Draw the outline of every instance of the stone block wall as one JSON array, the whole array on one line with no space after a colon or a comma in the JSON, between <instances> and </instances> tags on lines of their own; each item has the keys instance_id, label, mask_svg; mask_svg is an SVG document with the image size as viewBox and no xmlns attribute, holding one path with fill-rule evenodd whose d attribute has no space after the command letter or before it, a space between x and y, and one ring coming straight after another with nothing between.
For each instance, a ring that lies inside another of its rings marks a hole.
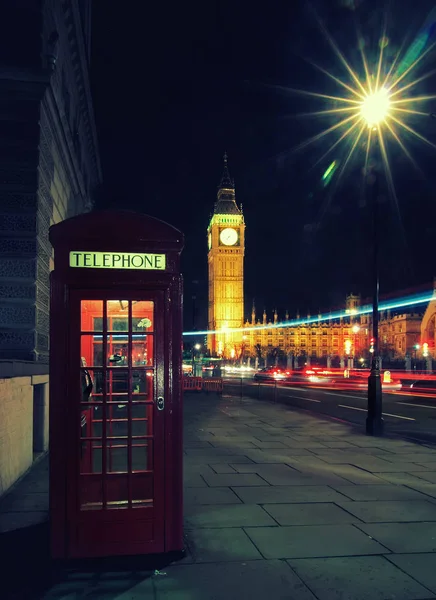
<instances>
[{"instance_id":1,"label":"stone block wall","mask_svg":"<svg viewBox=\"0 0 436 600\"><path fill-rule=\"evenodd\" d=\"M17 377L6 379L0 379L0 495L6 491L15 481L29 469L33 461L33 394L32 377Z\"/></svg>"},{"instance_id":2,"label":"stone block wall","mask_svg":"<svg viewBox=\"0 0 436 600\"><path fill-rule=\"evenodd\" d=\"M35 455L48 451L49 435L49 406L48 375L32 375L28 376L4 377L0 379L0 498L32 465Z\"/></svg>"}]
</instances>

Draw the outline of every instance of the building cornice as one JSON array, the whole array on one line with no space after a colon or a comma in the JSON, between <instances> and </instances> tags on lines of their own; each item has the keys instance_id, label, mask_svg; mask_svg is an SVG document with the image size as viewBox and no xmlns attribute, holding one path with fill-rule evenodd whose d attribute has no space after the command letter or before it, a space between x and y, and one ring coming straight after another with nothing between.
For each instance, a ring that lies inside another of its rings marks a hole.
<instances>
[{"instance_id":1,"label":"building cornice","mask_svg":"<svg viewBox=\"0 0 436 600\"><path fill-rule=\"evenodd\" d=\"M62 7L64 11L69 40L71 45L71 56L74 70L76 77L76 82L80 100L89 146L96 171L95 184L102 182L102 172L98 149L98 145L96 128L89 78L89 72L85 42L83 35L79 8L76 0L62 0Z\"/></svg>"}]
</instances>

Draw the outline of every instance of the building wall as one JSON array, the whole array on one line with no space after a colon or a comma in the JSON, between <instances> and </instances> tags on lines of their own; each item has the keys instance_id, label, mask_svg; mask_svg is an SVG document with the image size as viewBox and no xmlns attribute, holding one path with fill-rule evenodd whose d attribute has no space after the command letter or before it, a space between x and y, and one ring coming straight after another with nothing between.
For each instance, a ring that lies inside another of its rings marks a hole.
<instances>
[{"instance_id":1,"label":"building wall","mask_svg":"<svg viewBox=\"0 0 436 600\"><path fill-rule=\"evenodd\" d=\"M16 374L31 375L30 383L16 383L24 393L27 402L11 416L17 436L0 429L0 446L8 457L15 457L12 467L0 462L0 480L11 483L22 471L23 465L30 466L33 454L32 435L22 438L20 432L37 426L39 439L46 439L33 415L33 406L45 406L39 413L41 418L48 406L48 396L33 377L35 372L47 376L49 357L49 275L53 265L53 254L48 238L49 225L91 209L93 190L102 182L89 80L90 32L90 0L15 0L0 7L0 71L0 358L4 389L14 394ZM0 398L0 417L11 410L10 400L5 393ZM39 445L46 448L46 440Z\"/></svg>"},{"instance_id":2,"label":"building wall","mask_svg":"<svg viewBox=\"0 0 436 600\"><path fill-rule=\"evenodd\" d=\"M17 377L9 379L0 379L0 494L7 490L32 464L33 456L33 391L31 383L31 377Z\"/></svg>"},{"instance_id":3,"label":"building wall","mask_svg":"<svg viewBox=\"0 0 436 600\"><path fill-rule=\"evenodd\" d=\"M372 334L371 322L368 315L358 315L358 304L353 296L349 296L343 309L351 314L342 318L319 321L294 327L274 327L280 321L276 312L269 322L264 311L262 320L257 320L253 310L251 322L246 322L245 327L249 328L244 336L244 355L253 357L260 356L265 357L269 354L281 351L284 355L307 356L316 358L339 357L369 358ZM379 338L381 354L392 359L402 359L413 352L414 345L420 341L420 332L422 316L418 314L407 314L393 315L386 313L380 315ZM290 320L287 314L284 320ZM297 321L301 317L297 314Z\"/></svg>"}]
</instances>

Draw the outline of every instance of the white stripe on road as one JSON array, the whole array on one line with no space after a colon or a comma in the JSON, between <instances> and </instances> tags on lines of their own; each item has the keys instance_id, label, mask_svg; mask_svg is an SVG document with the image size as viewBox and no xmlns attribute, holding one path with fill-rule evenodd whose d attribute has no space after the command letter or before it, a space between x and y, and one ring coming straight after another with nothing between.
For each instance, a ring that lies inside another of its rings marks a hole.
<instances>
[{"instance_id":1,"label":"white stripe on road","mask_svg":"<svg viewBox=\"0 0 436 600\"><path fill-rule=\"evenodd\" d=\"M346 394L342 394L330 392L322 392L325 394L335 396L350 398L362 399L366 399L366 396L359 396Z\"/></svg>"},{"instance_id":2,"label":"white stripe on road","mask_svg":"<svg viewBox=\"0 0 436 600\"><path fill-rule=\"evenodd\" d=\"M436 410L436 406L434 405L424 405L411 403L403 402L397 402L397 404L405 405L415 407L427 408Z\"/></svg>"},{"instance_id":3,"label":"white stripe on road","mask_svg":"<svg viewBox=\"0 0 436 600\"><path fill-rule=\"evenodd\" d=\"M417 420L416 419L400 415L397 415L389 413L382 413L383 416L388 416L405 420L413 421ZM367 409L366 409L355 407L344 405L338 405L338 407L340 407L359 411L366 412L367 412Z\"/></svg>"},{"instance_id":4,"label":"white stripe on road","mask_svg":"<svg viewBox=\"0 0 436 600\"><path fill-rule=\"evenodd\" d=\"M311 402L317 403L321 403L321 401L316 399L311 399L306 397L302 397L293 395L287 394L287 397L293 398L300 399Z\"/></svg>"},{"instance_id":5,"label":"white stripe on road","mask_svg":"<svg viewBox=\"0 0 436 600\"><path fill-rule=\"evenodd\" d=\"M338 407L340 407L355 410L360 411L367 412L367 409L366 409L355 407L344 405L338 405Z\"/></svg>"}]
</instances>

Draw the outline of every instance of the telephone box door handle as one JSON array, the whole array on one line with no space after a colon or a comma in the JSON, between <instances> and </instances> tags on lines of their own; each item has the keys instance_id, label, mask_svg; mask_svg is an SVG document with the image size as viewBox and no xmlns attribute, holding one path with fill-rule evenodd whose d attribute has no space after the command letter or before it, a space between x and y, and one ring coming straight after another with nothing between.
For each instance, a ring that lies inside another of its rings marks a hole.
<instances>
[{"instance_id":1,"label":"telephone box door handle","mask_svg":"<svg viewBox=\"0 0 436 600\"><path fill-rule=\"evenodd\" d=\"M157 409L160 411L164 410L165 401L164 400L164 396L163 398L162 396L157 398L157 403L156 401Z\"/></svg>"}]
</instances>

